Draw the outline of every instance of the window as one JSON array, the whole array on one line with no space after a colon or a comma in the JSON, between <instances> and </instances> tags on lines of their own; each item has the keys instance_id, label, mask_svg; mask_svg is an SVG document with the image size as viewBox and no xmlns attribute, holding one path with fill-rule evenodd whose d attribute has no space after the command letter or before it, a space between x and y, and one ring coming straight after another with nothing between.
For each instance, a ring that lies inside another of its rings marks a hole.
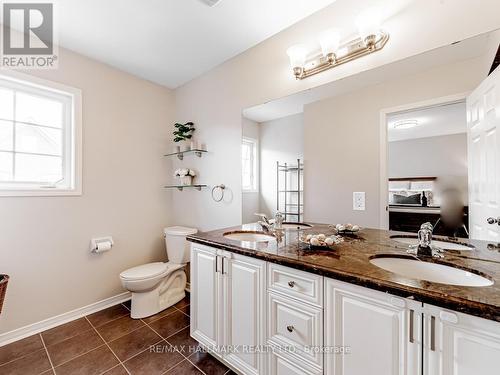
<instances>
[{"instance_id":1,"label":"window","mask_svg":"<svg viewBox=\"0 0 500 375\"><path fill-rule=\"evenodd\" d=\"M246 192L254 192L258 191L258 170L257 141L254 139L247 138L243 138L242 143L242 190Z\"/></svg>"},{"instance_id":2,"label":"window","mask_svg":"<svg viewBox=\"0 0 500 375\"><path fill-rule=\"evenodd\" d=\"M0 195L6 196L29 195L69 195L81 193L80 184L80 122L77 115L80 111L80 91L30 77L29 81L0 75Z\"/></svg>"}]
</instances>

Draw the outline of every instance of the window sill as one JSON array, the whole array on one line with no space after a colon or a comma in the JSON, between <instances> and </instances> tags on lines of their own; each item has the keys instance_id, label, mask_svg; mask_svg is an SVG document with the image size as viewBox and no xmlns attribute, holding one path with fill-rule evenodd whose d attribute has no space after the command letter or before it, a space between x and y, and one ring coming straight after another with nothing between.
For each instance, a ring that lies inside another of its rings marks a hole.
<instances>
[{"instance_id":1,"label":"window sill","mask_svg":"<svg viewBox=\"0 0 500 375\"><path fill-rule=\"evenodd\" d=\"M39 197L62 196L81 196L82 194L81 189L22 189L17 190L0 190L0 197Z\"/></svg>"},{"instance_id":2,"label":"window sill","mask_svg":"<svg viewBox=\"0 0 500 375\"><path fill-rule=\"evenodd\" d=\"M242 190L242 193L259 193L259 190Z\"/></svg>"}]
</instances>

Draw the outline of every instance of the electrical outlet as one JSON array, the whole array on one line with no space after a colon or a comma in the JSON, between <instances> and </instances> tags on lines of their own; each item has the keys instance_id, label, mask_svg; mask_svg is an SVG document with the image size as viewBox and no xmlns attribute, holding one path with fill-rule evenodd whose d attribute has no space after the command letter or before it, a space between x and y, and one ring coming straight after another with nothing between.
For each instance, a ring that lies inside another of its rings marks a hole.
<instances>
[{"instance_id":1,"label":"electrical outlet","mask_svg":"<svg viewBox=\"0 0 500 375\"><path fill-rule=\"evenodd\" d=\"M366 197L366 193L364 192L353 192L353 210L360 211L364 211L366 208L365 201Z\"/></svg>"}]
</instances>

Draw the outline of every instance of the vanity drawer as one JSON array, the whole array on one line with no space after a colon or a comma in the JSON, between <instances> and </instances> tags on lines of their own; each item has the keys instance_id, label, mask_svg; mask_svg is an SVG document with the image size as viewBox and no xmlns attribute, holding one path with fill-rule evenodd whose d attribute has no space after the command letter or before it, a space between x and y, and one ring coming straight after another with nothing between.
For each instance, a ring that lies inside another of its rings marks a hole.
<instances>
[{"instance_id":1,"label":"vanity drawer","mask_svg":"<svg viewBox=\"0 0 500 375\"><path fill-rule=\"evenodd\" d=\"M322 353L317 351L323 346L323 310L305 303L301 303L276 293L268 292L268 343L279 350L282 349L279 354L289 360L296 361L298 365L304 365L304 361L310 362L311 366L320 370L323 366L323 360Z\"/></svg>"},{"instance_id":2,"label":"vanity drawer","mask_svg":"<svg viewBox=\"0 0 500 375\"><path fill-rule=\"evenodd\" d=\"M311 369L307 369L307 370L297 366L297 364L293 363L278 355L274 353L271 353L269 364L269 374L272 375L320 375L324 372Z\"/></svg>"},{"instance_id":3,"label":"vanity drawer","mask_svg":"<svg viewBox=\"0 0 500 375\"><path fill-rule=\"evenodd\" d=\"M268 263L268 286L271 291L283 293L290 297L297 298L298 300L311 303L321 307L323 300L323 277L321 276L302 271L296 270L292 268L282 266L272 263Z\"/></svg>"}]
</instances>

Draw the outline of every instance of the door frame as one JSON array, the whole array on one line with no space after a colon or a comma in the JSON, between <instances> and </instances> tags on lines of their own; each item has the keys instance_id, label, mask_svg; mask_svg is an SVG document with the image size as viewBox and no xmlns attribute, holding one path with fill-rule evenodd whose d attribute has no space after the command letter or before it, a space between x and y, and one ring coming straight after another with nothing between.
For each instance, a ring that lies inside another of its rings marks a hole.
<instances>
[{"instance_id":1,"label":"door frame","mask_svg":"<svg viewBox=\"0 0 500 375\"><path fill-rule=\"evenodd\" d=\"M388 191L388 142L387 119L389 115L401 113L444 105L465 102L467 97L470 93L470 91L421 101L383 109L380 112L380 131L379 135L380 147L380 153L379 157L380 163L380 194L379 199L380 205L379 228L385 230L389 230Z\"/></svg>"}]
</instances>

